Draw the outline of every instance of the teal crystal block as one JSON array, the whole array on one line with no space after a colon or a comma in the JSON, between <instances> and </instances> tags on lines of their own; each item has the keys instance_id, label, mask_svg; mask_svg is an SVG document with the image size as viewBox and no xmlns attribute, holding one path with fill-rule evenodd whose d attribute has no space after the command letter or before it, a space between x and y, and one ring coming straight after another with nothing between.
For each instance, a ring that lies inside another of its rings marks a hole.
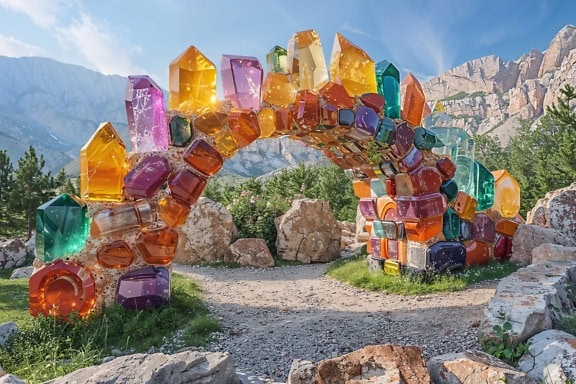
<instances>
[{"instance_id":1,"label":"teal crystal block","mask_svg":"<svg viewBox=\"0 0 576 384\"><path fill-rule=\"evenodd\" d=\"M434 126L432 127L425 127L436 135L436 137L445 145L441 147L434 147L431 151L441 156L445 156L454 159L458 156L465 156L474 160L474 142L471 136L462 129L455 127L442 127Z\"/></svg>"},{"instance_id":2,"label":"teal crystal block","mask_svg":"<svg viewBox=\"0 0 576 384\"><path fill-rule=\"evenodd\" d=\"M386 194L386 190L385 185L383 181L379 179L373 179L370 181L370 185L371 193L372 197L376 197L385 196Z\"/></svg>"},{"instance_id":3,"label":"teal crystal block","mask_svg":"<svg viewBox=\"0 0 576 384\"><path fill-rule=\"evenodd\" d=\"M382 119L381 118L380 124L375 137L376 141L381 142L379 143L389 144L389 140L392 132L394 128L394 121L391 119L386 117Z\"/></svg>"},{"instance_id":4,"label":"teal crystal block","mask_svg":"<svg viewBox=\"0 0 576 384\"><path fill-rule=\"evenodd\" d=\"M376 65L377 92L385 98L385 115L390 118L400 118L400 78L398 69L392 64L385 59Z\"/></svg>"},{"instance_id":5,"label":"teal crystal block","mask_svg":"<svg viewBox=\"0 0 576 384\"><path fill-rule=\"evenodd\" d=\"M460 191L467 193L478 201L477 211L482 211L491 208L494 203L494 176L484 165L465 156L458 156L456 159L456 172L453 179L458 185Z\"/></svg>"},{"instance_id":6,"label":"teal crystal block","mask_svg":"<svg viewBox=\"0 0 576 384\"><path fill-rule=\"evenodd\" d=\"M192 129L190 119L183 117L177 115L172 118L169 124L171 140L171 144L178 147L185 147L190 141L192 137Z\"/></svg>"},{"instance_id":7,"label":"teal crystal block","mask_svg":"<svg viewBox=\"0 0 576 384\"><path fill-rule=\"evenodd\" d=\"M459 189L457 183L453 180L455 179L451 179L441 184L440 191L440 192L444 194L446 197L448 202L451 202L455 200L458 194Z\"/></svg>"},{"instance_id":8,"label":"teal crystal block","mask_svg":"<svg viewBox=\"0 0 576 384\"><path fill-rule=\"evenodd\" d=\"M460 232L461 226L460 219L456 211L449 207L443 215L443 228L442 232L446 240L457 240L460 236Z\"/></svg>"},{"instance_id":9,"label":"teal crystal block","mask_svg":"<svg viewBox=\"0 0 576 384\"><path fill-rule=\"evenodd\" d=\"M414 131L414 144L416 148L426 150L431 150L434 148L439 148L444 147L444 143L436 136L434 132L422 127L417 127Z\"/></svg>"},{"instance_id":10,"label":"teal crystal block","mask_svg":"<svg viewBox=\"0 0 576 384\"><path fill-rule=\"evenodd\" d=\"M79 198L74 195L63 194L38 207L36 219L36 249L37 257L46 263L79 252L83 247L89 232L89 220L86 216L87 210L86 204Z\"/></svg>"}]
</instances>

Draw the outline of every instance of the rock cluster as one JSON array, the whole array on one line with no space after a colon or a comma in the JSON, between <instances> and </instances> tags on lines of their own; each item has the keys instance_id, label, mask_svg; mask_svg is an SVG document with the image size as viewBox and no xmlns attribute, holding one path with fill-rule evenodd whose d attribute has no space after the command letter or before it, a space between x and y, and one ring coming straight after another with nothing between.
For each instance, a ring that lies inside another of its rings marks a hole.
<instances>
[{"instance_id":1,"label":"rock cluster","mask_svg":"<svg viewBox=\"0 0 576 384\"><path fill-rule=\"evenodd\" d=\"M0 268L6 268L6 269L23 266L26 262L27 258L26 245L22 240L18 239L11 239L4 241L0 242Z\"/></svg>"}]
</instances>

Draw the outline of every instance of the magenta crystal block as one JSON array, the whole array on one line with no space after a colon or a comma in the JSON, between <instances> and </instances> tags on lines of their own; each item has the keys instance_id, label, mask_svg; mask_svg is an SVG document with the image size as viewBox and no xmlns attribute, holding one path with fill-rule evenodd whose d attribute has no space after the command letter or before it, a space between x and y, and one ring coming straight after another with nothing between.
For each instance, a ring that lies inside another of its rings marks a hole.
<instances>
[{"instance_id":1,"label":"magenta crystal block","mask_svg":"<svg viewBox=\"0 0 576 384\"><path fill-rule=\"evenodd\" d=\"M380 120L378 115L371 107L359 106L356 111L355 122L355 126L357 130L366 135L375 136L379 126Z\"/></svg>"},{"instance_id":2,"label":"magenta crystal block","mask_svg":"<svg viewBox=\"0 0 576 384\"><path fill-rule=\"evenodd\" d=\"M483 213L478 213L474 215L472 222L472 240L491 243L495 241L495 224L490 218L490 217Z\"/></svg>"},{"instance_id":3,"label":"magenta crystal block","mask_svg":"<svg viewBox=\"0 0 576 384\"><path fill-rule=\"evenodd\" d=\"M361 198L359 201L359 207L362 214L365 218L369 220L373 220L377 218L377 213L376 208L375 199L371 198Z\"/></svg>"},{"instance_id":4,"label":"magenta crystal block","mask_svg":"<svg viewBox=\"0 0 576 384\"><path fill-rule=\"evenodd\" d=\"M372 237L374 236L370 237L371 253L373 257L380 258L382 257L382 253L381 240L379 237Z\"/></svg>"},{"instance_id":5,"label":"magenta crystal block","mask_svg":"<svg viewBox=\"0 0 576 384\"><path fill-rule=\"evenodd\" d=\"M169 303L170 299L170 273L167 268L159 267L147 267L126 273L121 277L119 281L115 299L117 303L128 309L138 310L154 308L158 308Z\"/></svg>"},{"instance_id":6,"label":"magenta crystal block","mask_svg":"<svg viewBox=\"0 0 576 384\"><path fill-rule=\"evenodd\" d=\"M494 244L494 257L499 260L502 261L508 260L510 258L512 251L512 238L501 235L497 235L496 240Z\"/></svg>"},{"instance_id":7,"label":"magenta crystal block","mask_svg":"<svg viewBox=\"0 0 576 384\"><path fill-rule=\"evenodd\" d=\"M125 191L126 195L135 199L144 198L149 198L157 192L169 177L171 170L169 163L167 159L157 155L147 157L140 161L124 178Z\"/></svg>"},{"instance_id":8,"label":"magenta crystal block","mask_svg":"<svg viewBox=\"0 0 576 384\"><path fill-rule=\"evenodd\" d=\"M447 208L447 204L446 197L440 193L432 193L419 196L397 196L397 217L402 220L417 221L442 215Z\"/></svg>"},{"instance_id":9,"label":"magenta crystal block","mask_svg":"<svg viewBox=\"0 0 576 384\"><path fill-rule=\"evenodd\" d=\"M419 149L414 146L411 151L403 158L398 162L398 170L403 173L407 173L415 170L419 166L423 159L423 155Z\"/></svg>"},{"instance_id":10,"label":"magenta crystal block","mask_svg":"<svg viewBox=\"0 0 576 384\"><path fill-rule=\"evenodd\" d=\"M257 58L253 57L223 55L221 63L222 84L224 91L224 98L231 101L233 106L237 108L259 110L261 105L261 91L263 79L263 70Z\"/></svg>"},{"instance_id":11,"label":"magenta crystal block","mask_svg":"<svg viewBox=\"0 0 576 384\"><path fill-rule=\"evenodd\" d=\"M404 157L411 149L413 145L414 137L414 131L410 127L407 122L404 122L395 126L390 135L388 142L390 144L390 148L394 154L400 157Z\"/></svg>"}]
</instances>

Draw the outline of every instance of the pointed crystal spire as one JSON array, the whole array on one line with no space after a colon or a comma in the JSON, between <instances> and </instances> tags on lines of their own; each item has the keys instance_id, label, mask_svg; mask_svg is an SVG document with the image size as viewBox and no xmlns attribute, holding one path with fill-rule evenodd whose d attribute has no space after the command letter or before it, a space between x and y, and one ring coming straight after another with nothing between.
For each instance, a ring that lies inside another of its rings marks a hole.
<instances>
[{"instance_id":1,"label":"pointed crystal spire","mask_svg":"<svg viewBox=\"0 0 576 384\"><path fill-rule=\"evenodd\" d=\"M386 106L385 111L386 116L393 119L396 118L400 118L400 102L399 71L395 66L386 60L383 60L377 64L376 68L377 88L378 93L384 97Z\"/></svg>"},{"instance_id":2,"label":"pointed crystal spire","mask_svg":"<svg viewBox=\"0 0 576 384\"><path fill-rule=\"evenodd\" d=\"M288 56L288 67L289 71L292 75L292 81L298 90L310 89L317 91L329 81L328 72L319 36L314 30L306 30L308 31L299 32L293 35L289 41L287 54Z\"/></svg>"},{"instance_id":3,"label":"pointed crystal spire","mask_svg":"<svg viewBox=\"0 0 576 384\"><path fill-rule=\"evenodd\" d=\"M401 88L403 96L403 102L402 111L404 119L414 126L417 126L421 124L425 101L425 95L418 80L409 72L401 84Z\"/></svg>"},{"instance_id":4,"label":"pointed crystal spire","mask_svg":"<svg viewBox=\"0 0 576 384\"><path fill-rule=\"evenodd\" d=\"M333 82L342 84L350 95L361 95L367 93L376 93L377 87L375 72L375 63L365 51L355 45L338 33L335 37L332 53L330 67L330 76Z\"/></svg>"},{"instance_id":5,"label":"pointed crystal spire","mask_svg":"<svg viewBox=\"0 0 576 384\"><path fill-rule=\"evenodd\" d=\"M288 73L288 69L287 50L279 46L275 46L266 56L267 64L267 68L268 72L277 73Z\"/></svg>"},{"instance_id":6,"label":"pointed crystal spire","mask_svg":"<svg viewBox=\"0 0 576 384\"><path fill-rule=\"evenodd\" d=\"M255 57L223 55L221 63L222 83L224 91L224 98L231 101L235 108L249 109L260 110L262 85L263 79L263 70L257 58Z\"/></svg>"}]
</instances>

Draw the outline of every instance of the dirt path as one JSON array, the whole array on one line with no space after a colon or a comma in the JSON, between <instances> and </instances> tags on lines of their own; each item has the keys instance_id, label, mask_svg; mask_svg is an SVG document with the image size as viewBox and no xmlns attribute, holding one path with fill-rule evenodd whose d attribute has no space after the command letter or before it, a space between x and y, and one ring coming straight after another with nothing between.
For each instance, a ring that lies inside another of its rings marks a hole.
<instances>
[{"instance_id":1,"label":"dirt path","mask_svg":"<svg viewBox=\"0 0 576 384\"><path fill-rule=\"evenodd\" d=\"M213 315L221 319L226 330L219 341L209 346L208 350L229 351L232 355L238 369L279 381L285 381L293 359L316 361L337 356L371 344L390 343L422 346L426 357L477 347L476 327L481 318L483 309L493 296L496 284L490 282L462 292L436 294L414 297L405 297L357 289L324 276L325 265L315 264L267 269L240 268L236 269L217 269L205 267L175 265L173 270L191 276L200 284Z\"/></svg>"}]
</instances>

